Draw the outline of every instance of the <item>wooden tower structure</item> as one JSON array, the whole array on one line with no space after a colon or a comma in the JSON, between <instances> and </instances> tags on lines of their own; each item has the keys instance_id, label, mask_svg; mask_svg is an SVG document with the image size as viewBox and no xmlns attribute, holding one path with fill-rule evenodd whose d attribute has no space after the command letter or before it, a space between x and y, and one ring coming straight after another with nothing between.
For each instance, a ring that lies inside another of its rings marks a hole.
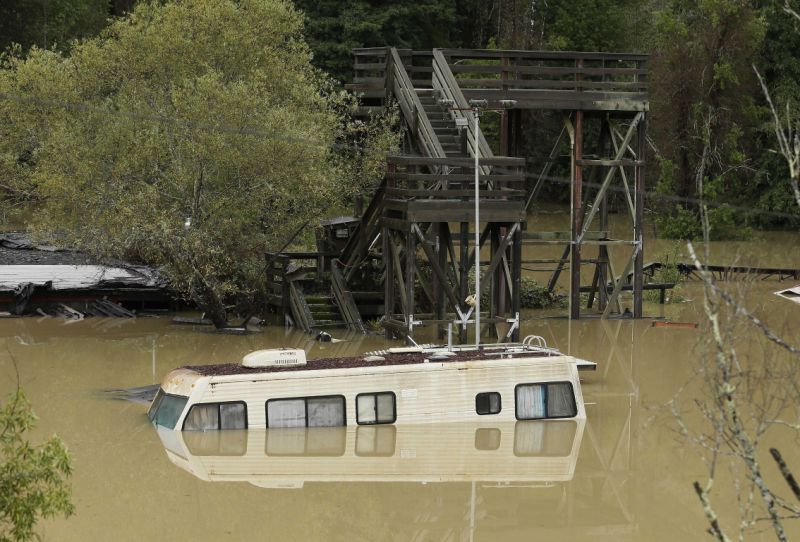
<instances>
[{"instance_id":1,"label":"wooden tower structure","mask_svg":"<svg viewBox=\"0 0 800 542\"><path fill-rule=\"evenodd\" d=\"M359 94L363 113L377 112L396 102L405 128L404 154L387 158L387 174L366 208L351 220L346 244L315 259L329 267L316 270L316 277L330 277L331 304L339 308L340 320L353 329L362 329L361 315L380 316L387 334L413 341L415 330L422 326L437 326L441 338L450 324L464 343L473 324L475 227L480 234L482 333L500 340L518 339L523 245L563 245L560 259L527 259L524 263L545 262L557 264L548 285L553 289L562 271L569 271L570 318L581 318L581 293L588 293L588 308L596 303L602 315L623 314L620 292L633 290L633 317L641 317L644 285L642 249L647 98L646 56L637 54L441 49L423 52L390 48L355 49L354 54L355 77L349 89ZM569 230L553 232L527 231L526 218L553 170L567 177L571 206ZM523 110L548 110L563 118L563 128L554 140L543 142L551 151L544 163L535 164L515 155L521 152ZM630 234L617 240L610 235L608 218L610 193L622 193L623 212L630 216ZM476 134L474 115L489 110L500 114L498 156L479 129ZM297 282L274 286L282 307L300 321L314 319L303 311L303 296L292 296ZM476 153L478 157L481 224L474 224ZM623 269L615 268L609 250L627 249ZM592 278L583 285L581 270L584 264L594 265ZM588 249L596 247L597 256L587 259Z\"/></svg>"}]
</instances>

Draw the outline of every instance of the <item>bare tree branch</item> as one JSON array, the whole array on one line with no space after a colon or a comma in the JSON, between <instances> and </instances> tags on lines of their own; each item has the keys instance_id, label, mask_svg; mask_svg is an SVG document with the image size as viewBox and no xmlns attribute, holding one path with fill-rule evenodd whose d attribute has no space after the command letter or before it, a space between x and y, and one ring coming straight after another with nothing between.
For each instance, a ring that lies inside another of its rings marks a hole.
<instances>
[{"instance_id":1,"label":"bare tree branch","mask_svg":"<svg viewBox=\"0 0 800 542\"><path fill-rule=\"evenodd\" d=\"M800 501L800 486L797 482L788 466L783 459L779 451L775 448L771 448L770 452L773 458L777 463L782 475L786 481L796 498Z\"/></svg>"},{"instance_id":2,"label":"bare tree branch","mask_svg":"<svg viewBox=\"0 0 800 542\"><path fill-rule=\"evenodd\" d=\"M693 486L702 504L703 509L710 526L709 532L720 542L730 542L730 538L725 534L720 525L717 516L711 505L708 495L712 481L711 479L706 489L702 488L699 482L695 481Z\"/></svg>"},{"instance_id":3,"label":"bare tree branch","mask_svg":"<svg viewBox=\"0 0 800 542\"><path fill-rule=\"evenodd\" d=\"M789 181L797 203L800 208L800 131L797 126L793 126L791 113L788 102L784 129L783 123L764 80L757 68L753 65L754 69L774 119L774 128L780 151L786 161L789 168L790 177ZM787 1L785 5L785 11L799 19L798 13L791 9Z\"/></svg>"}]
</instances>

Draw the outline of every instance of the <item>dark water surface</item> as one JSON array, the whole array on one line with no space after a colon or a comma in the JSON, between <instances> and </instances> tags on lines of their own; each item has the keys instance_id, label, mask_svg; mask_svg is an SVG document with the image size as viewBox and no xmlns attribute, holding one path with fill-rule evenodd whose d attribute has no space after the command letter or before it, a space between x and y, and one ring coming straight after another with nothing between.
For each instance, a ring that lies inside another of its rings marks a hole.
<instances>
[{"instance_id":1,"label":"dark water surface","mask_svg":"<svg viewBox=\"0 0 800 542\"><path fill-rule=\"evenodd\" d=\"M171 443L179 453L171 456L145 415L146 404L112 399L101 391L158 383L166 372L179 365L234 362L252 350L281 346L306 347L310 358L357 354L391 345L379 337L341 337L347 341L320 345L301 333L275 328L247 336L221 336L196 328L170 325L169 318L140 318L134 321L94 319L71 323L56 319L0 319L0 393L4 396L16 386L13 362L40 421L36 438L57 432L69 446L74 459L73 494L77 513L67 520L46 521L40 529L46 540L71 541L100 540L335 540L459 541L476 540L704 540L705 521L691 482L706 479L697 451L678 438L672 418L662 405L691 377L699 330L651 328L651 321L528 319L522 325L523 334L543 335L550 345L599 364L596 373L582 373L588 418L584 427L565 426L555 431L466 424L452 427L399 429L393 433L358 433L354 428L325 436L286 437L282 442L253 431L224 442L199 441ZM751 287L750 297L759 313L779 329L788 321L798 322L800 308L771 294L780 284L764 282ZM743 244L748 253L762 251L764 265L800 266L800 256L788 234L770 234L778 237ZM647 304L646 313L678 321L699 322L699 285L687 285L682 294L694 301L665 307ZM788 460L800 465L795 440L776 438ZM204 450L225 448L234 459L215 463L206 459ZM714 248L729 258L742 249L740 244ZM733 509L720 508L722 517L730 520ZM269 462L276 450L290 453Z\"/></svg>"}]
</instances>

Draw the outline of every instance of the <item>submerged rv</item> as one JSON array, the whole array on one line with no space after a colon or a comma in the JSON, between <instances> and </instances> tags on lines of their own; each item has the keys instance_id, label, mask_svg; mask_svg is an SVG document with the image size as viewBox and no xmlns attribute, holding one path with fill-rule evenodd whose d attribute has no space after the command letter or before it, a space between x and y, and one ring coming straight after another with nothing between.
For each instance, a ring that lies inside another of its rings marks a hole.
<instances>
[{"instance_id":1,"label":"submerged rv","mask_svg":"<svg viewBox=\"0 0 800 542\"><path fill-rule=\"evenodd\" d=\"M488 421L509 422L524 420L585 419L585 412L577 369L593 369L595 364L566 355L547 347L540 337L529 337L520 344L485 345L479 348L445 347L392 348L358 357L332 358L306 361L304 350L285 349L263 350L250 353L238 364L181 367L167 374L147 413L156 426L184 431L417 424Z\"/></svg>"}]
</instances>

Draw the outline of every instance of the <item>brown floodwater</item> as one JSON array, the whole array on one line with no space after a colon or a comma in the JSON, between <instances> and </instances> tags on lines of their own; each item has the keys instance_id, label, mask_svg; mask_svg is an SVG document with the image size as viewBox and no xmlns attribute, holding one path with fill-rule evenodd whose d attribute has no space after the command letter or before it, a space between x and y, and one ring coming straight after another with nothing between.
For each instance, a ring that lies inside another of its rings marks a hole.
<instances>
[{"instance_id":1,"label":"brown floodwater","mask_svg":"<svg viewBox=\"0 0 800 542\"><path fill-rule=\"evenodd\" d=\"M336 432L272 436L256 431L216 438L161 436L146 418L144 404L112 399L102 391L158 383L166 372L179 365L233 362L251 350L281 346L305 348L310 358L357 354L388 346L383 337L333 334L344 341L324 345L301 333L274 326L247 336L216 335L200 328L171 325L169 317L128 320L97 319L69 322L53 318L0 319L0 394L5 397L16 385L14 366L40 420L34 438L58 433L68 445L75 463L72 484L75 516L43 522L39 529L45 540L70 541L101 540L381 540L404 541L534 540L672 541L706 539L706 524L691 482L706 479L698 451L680 438L665 403L692 377L699 330L651 327L651 321L544 318L532 310L524 315L521 333L542 335L552 347L598 363L596 373L582 373L587 419L585 424L495 427L490 424L401 428L383 433L352 428ZM796 234L764 233L745 243L715 244L713 254L753 264L800 267ZM779 330L798 320L800 307L771 294L785 283L761 282L750 287L749 299L757 312ZM700 321L700 285L690 283L681 289L687 303L663 306L646 303L646 314L683 322ZM774 436L791 465L800 465L800 455L792 435ZM648 261L670 245L659 240L648 247ZM719 507L723 521L731 522L734 504ZM769 530L752 538L772 539ZM768 477L776 469L764 459ZM212 461L209 454L224 454L223 460ZM789 338L799 340L796 325Z\"/></svg>"}]
</instances>

